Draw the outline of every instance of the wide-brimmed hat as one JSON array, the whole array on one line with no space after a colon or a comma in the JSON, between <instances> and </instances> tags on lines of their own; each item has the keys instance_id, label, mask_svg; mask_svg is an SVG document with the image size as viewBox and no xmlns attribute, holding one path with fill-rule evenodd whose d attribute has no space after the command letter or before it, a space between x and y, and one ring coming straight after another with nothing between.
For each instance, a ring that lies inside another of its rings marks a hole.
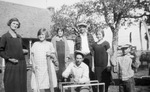
<instances>
[{"instance_id":1,"label":"wide-brimmed hat","mask_svg":"<svg viewBox=\"0 0 150 92\"><path fill-rule=\"evenodd\" d=\"M78 54L82 55L83 58L84 56L83 52L79 50L75 50L74 55L75 56Z\"/></svg>"},{"instance_id":2,"label":"wide-brimmed hat","mask_svg":"<svg viewBox=\"0 0 150 92\"><path fill-rule=\"evenodd\" d=\"M81 27L87 27L87 24L85 23L80 23L76 26Z\"/></svg>"}]
</instances>

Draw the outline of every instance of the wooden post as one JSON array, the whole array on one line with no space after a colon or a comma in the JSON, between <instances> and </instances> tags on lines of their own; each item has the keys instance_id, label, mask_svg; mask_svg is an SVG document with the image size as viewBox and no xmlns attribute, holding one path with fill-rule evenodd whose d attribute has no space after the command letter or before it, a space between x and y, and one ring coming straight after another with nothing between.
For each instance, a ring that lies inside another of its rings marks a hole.
<instances>
[{"instance_id":1,"label":"wooden post","mask_svg":"<svg viewBox=\"0 0 150 92\"><path fill-rule=\"evenodd\" d=\"M30 50L29 55L30 61L29 59L29 63L30 65L32 61L31 60L31 49L32 45L31 47L32 41L30 39L29 44L29 52Z\"/></svg>"},{"instance_id":2,"label":"wooden post","mask_svg":"<svg viewBox=\"0 0 150 92\"><path fill-rule=\"evenodd\" d=\"M35 61L33 55L32 57L31 49L32 45L31 47L32 41L30 39L29 44L29 51L30 49L29 55L29 59L30 57L29 63L32 64L32 68L35 68ZM40 92L39 85L39 83L37 75L37 70L34 70L34 72L36 84L37 90L36 88L37 92Z\"/></svg>"},{"instance_id":3,"label":"wooden post","mask_svg":"<svg viewBox=\"0 0 150 92\"><path fill-rule=\"evenodd\" d=\"M52 77L52 71L50 70L52 70L51 66L52 60L51 61L50 56L47 56L47 62L48 72L49 78L50 90L52 92L54 92L53 82Z\"/></svg>"},{"instance_id":4,"label":"wooden post","mask_svg":"<svg viewBox=\"0 0 150 92\"><path fill-rule=\"evenodd\" d=\"M3 81L4 77L5 65L5 60L6 59L2 58L2 82L1 86L4 90L4 82Z\"/></svg>"},{"instance_id":5,"label":"wooden post","mask_svg":"<svg viewBox=\"0 0 150 92\"><path fill-rule=\"evenodd\" d=\"M144 27L145 27L148 39L148 43L150 46L150 35L148 31L148 27L146 23L144 22L146 21L143 21ZM147 75L150 75L150 71L149 62L148 64L149 74ZM148 50L149 50L149 49L148 48Z\"/></svg>"},{"instance_id":6,"label":"wooden post","mask_svg":"<svg viewBox=\"0 0 150 92\"><path fill-rule=\"evenodd\" d=\"M139 29L140 41L141 49L143 52L143 47L142 42L143 44L142 40L141 27L141 23L143 22L140 21L139 25Z\"/></svg>"},{"instance_id":7,"label":"wooden post","mask_svg":"<svg viewBox=\"0 0 150 92\"><path fill-rule=\"evenodd\" d=\"M150 44L150 35L148 31L148 27L146 23L145 22L144 20L143 23L143 24L146 30L146 32L148 39L148 44Z\"/></svg>"}]
</instances>

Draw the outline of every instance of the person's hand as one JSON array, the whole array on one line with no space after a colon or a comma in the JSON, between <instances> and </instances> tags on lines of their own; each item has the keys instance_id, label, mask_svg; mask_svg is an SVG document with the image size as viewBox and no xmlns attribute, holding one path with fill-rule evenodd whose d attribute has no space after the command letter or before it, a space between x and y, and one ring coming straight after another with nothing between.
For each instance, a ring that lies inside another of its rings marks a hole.
<instances>
[{"instance_id":1,"label":"person's hand","mask_svg":"<svg viewBox=\"0 0 150 92\"><path fill-rule=\"evenodd\" d=\"M65 62L68 62L69 61L69 57L67 57Z\"/></svg>"},{"instance_id":2,"label":"person's hand","mask_svg":"<svg viewBox=\"0 0 150 92\"><path fill-rule=\"evenodd\" d=\"M51 52L46 52L46 56L51 56Z\"/></svg>"},{"instance_id":3,"label":"person's hand","mask_svg":"<svg viewBox=\"0 0 150 92\"><path fill-rule=\"evenodd\" d=\"M95 72L95 68L93 66L92 68L92 72Z\"/></svg>"},{"instance_id":4,"label":"person's hand","mask_svg":"<svg viewBox=\"0 0 150 92\"><path fill-rule=\"evenodd\" d=\"M33 66L32 68L32 72L35 73L37 69L37 66Z\"/></svg>"},{"instance_id":5,"label":"person's hand","mask_svg":"<svg viewBox=\"0 0 150 92\"><path fill-rule=\"evenodd\" d=\"M75 83L79 83L79 79L75 79L73 80Z\"/></svg>"},{"instance_id":6,"label":"person's hand","mask_svg":"<svg viewBox=\"0 0 150 92\"><path fill-rule=\"evenodd\" d=\"M18 60L13 58L9 58L11 59L7 59L13 63L18 63Z\"/></svg>"},{"instance_id":7,"label":"person's hand","mask_svg":"<svg viewBox=\"0 0 150 92\"><path fill-rule=\"evenodd\" d=\"M111 72L111 66L107 66L106 70L107 68L107 72Z\"/></svg>"},{"instance_id":8,"label":"person's hand","mask_svg":"<svg viewBox=\"0 0 150 92\"><path fill-rule=\"evenodd\" d=\"M28 50L27 49L23 49L23 53L26 54L28 53Z\"/></svg>"}]
</instances>

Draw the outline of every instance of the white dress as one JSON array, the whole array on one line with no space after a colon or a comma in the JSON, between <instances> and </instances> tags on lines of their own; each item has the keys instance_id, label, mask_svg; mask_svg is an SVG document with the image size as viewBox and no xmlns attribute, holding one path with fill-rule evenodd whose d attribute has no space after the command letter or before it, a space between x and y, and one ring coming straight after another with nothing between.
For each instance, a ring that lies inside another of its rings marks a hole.
<instances>
[{"instance_id":1,"label":"white dress","mask_svg":"<svg viewBox=\"0 0 150 92\"><path fill-rule=\"evenodd\" d=\"M35 73L32 73L31 80L31 88L33 89L37 89L37 85L38 83L39 89L46 89L50 88L49 78L48 74L48 70L46 57L46 53L49 52L53 52L51 53L55 52L54 48L52 44L53 43L51 43L47 41L43 42L35 42L32 47L31 50L31 52L34 56L34 62L35 66L37 66L36 72L36 76ZM56 87L57 87L57 79L55 70L54 65L51 61L51 70L52 74L53 86Z\"/></svg>"}]
</instances>

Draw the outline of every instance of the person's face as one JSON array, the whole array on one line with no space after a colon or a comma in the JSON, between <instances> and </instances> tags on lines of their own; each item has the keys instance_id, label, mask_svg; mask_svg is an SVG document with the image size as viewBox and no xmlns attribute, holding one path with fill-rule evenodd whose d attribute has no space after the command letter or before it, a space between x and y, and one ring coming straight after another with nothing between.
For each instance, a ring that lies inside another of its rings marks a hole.
<instances>
[{"instance_id":1,"label":"person's face","mask_svg":"<svg viewBox=\"0 0 150 92\"><path fill-rule=\"evenodd\" d=\"M44 32L42 33L38 36L38 37L40 41L44 41L46 38L46 36Z\"/></svg>"},{"instance_id":2,"label":"person's face","mask_svg":"<svg viewBox=\"0 0 150 92\"><path fill-rule=\"evenodd\" d=\"M98 31L96 35L97 39L99 40L103 39L103 37L102 32Z\"/></svg>"},{"instance_id":3,"label":"person's face","mask_svg":"<svg viewBox=\"0 0 150 92\"><path fill-rule=\"evenodd\" d=\"M85 27L81 26L79 29L81 33L82 34L87 32L87 27Z\"/></svg>"},{"instance_id":4,"label":"person's face","mask_svg":"<svg viewBox=\"0 0 150 92\"><path fill-rule=\"evenodd\" d=\"M76 62L75 62L77 66L80 65L83 60L83 59L82 55L78 54L76 56Z\"/></svg>"},{"instance_id":5,"label":"person's face","mask_svg":"<svg viewBox=\"0 0 150 92\"><path fill-rule=\"evenodd\" d=\"M10 27L13 31L14 30L18 29L19 23L16 21L12 21L10 25Z\"/></svg>"},{"instance_id":6,"label":"person's face","mask_svg":"<svg viewBox=\"0 0 150 92\"><path fill-rule=\"evenodd\" d=\"M61 37L63 36L63 32L60 28L58 31L58 36Z\"/></svg>"}]
</instances>

